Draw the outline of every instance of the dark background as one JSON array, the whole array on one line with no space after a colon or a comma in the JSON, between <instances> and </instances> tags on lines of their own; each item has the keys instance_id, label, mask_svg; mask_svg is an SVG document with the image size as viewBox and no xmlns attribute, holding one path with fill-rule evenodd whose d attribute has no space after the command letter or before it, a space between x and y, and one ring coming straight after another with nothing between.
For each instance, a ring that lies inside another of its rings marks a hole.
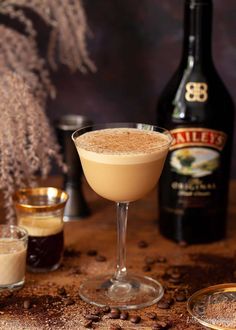
<instances>
[{"instance_id":1,"label":"dark background","mask_svg":"<svg viewBox=\"0 0 236 330\"><path fill-rule=\"evenodd\" d=\"M54 77L58 92L57 99L50 103L48 109L49 117L53 120L63 114L70 113L86 115L95 122L124 121L133 121L151 123L155 123L155 109L158 98L165 85L178 65L181 55L183 31L183 0L85 0L83 1L92 35L88 41L88 48L91 56L97 67L97 72L84 75L80 73L72 75L65 69L61 69ZM213 41L213 55L216 66L220 74L236 103L236 0L214 0ZM234 137L234 144L232 168L231 174L236 179L236 141Z\"/></svg>"}]
</instances>

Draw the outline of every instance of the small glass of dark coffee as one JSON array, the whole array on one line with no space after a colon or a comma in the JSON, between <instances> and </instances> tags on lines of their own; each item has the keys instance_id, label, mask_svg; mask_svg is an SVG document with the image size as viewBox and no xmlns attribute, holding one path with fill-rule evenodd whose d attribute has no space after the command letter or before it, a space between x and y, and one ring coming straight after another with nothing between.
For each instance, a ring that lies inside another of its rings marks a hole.
<instances>
[{"instance_id":1,"label":"small glass of dark coffee","mask_svg":"<svg viewBox=\"0 0 236 330\"><path fill-rule=\"evenodd\" d=\"M63 216L64 210L68 197L67 193L59 189L52 187L38 187L36 188L26 188L18 190L13 197L17 215L18 225L27 230L29 235L27 257L27 270L34 272L44 272L54 270L58 268L62 259L64 243L63 226Z\"/></svg>"}]
</instances>

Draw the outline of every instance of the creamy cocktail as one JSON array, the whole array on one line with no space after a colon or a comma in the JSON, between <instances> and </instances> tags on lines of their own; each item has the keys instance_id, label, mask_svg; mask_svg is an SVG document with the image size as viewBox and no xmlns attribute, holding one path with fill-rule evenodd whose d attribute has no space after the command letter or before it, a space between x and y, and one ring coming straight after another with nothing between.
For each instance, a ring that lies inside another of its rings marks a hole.
<instances>
[{"instance_id":1,"label":"creamy cocktail","mask_svg":"<svg viewBox=\"0 0 236 330\"><path fill-rule=\"evenodd\" d=\"M129 124L111 124L94 126L81 129L75 132L72 136L81 160L82 167L87 181L94 191L105 198L116 202L117 206L118 244L117 266L116 271L114 276L98 276L88 280L80 286L80 294L81 298L90 303L100 306L107 305L124 309L131 309L138 308L150 305L158 301L163 296L163 289L160 283L148 277L127 274L125 244L128 206L129 202L142 198L145 194L152 190L158 181L161 173L171 140L170 134L165 130L154 126L143 124Z\"/></svg>"},{"instance_id":2,"label":"creamy cocktail","mask_svg":"<svg viewBox=\"0 0 236 330\"><path fill-rule=\"evenodd\" d=\"M8 238L0 239L0 262L1 266L0 279L0 288L5 285L9 285L20 282L24 279L25 273L26 251L26 247L24 242Z\"/></svg>"},{"instance_id":3,"label":"creamy cocktail","mask_svg":"<svg viewBox=\"0 0 236 330\"><path fill-rule=\"evenodd\" d=\"M159 179L168 150L169 137L159 132L144 130L140 130L133 128L112 128L89 132L78 137L75 141L76 146L79 153L84 172L88 182L93 189L100 195L106 198L117 202L128 201L133 201L142 197L154 187Z\"/></svg>"}]
</instances>

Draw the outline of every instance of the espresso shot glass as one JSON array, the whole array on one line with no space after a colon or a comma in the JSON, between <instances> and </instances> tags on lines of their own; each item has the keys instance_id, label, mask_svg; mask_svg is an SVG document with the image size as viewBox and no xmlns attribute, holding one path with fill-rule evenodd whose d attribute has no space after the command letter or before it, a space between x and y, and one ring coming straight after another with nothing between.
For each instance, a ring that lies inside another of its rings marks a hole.
<instances>
[{"instance_id":1,"label":"espresso shot glass","mask_svg":"<svg viewBox=\"0 0 236 330\"><path fill-rule=\"evenodd\" d=\"M27 231L17 226L9 225L0 225L0 291L20 289L24 285L25 279L26 259L28 236Z\"/></svg>"},{"instance_id":2,"label":"espresso shot glass","mask_svg":"<svg viewBox=\"0 0 236 330\"><path fill-rule=\"evenodd\" d=\"M32 272L45 272L55 270L60 266L63 254L64 242L63 219L64 210L68 197L67 193L59 189L52 187L39 187L35 188L27 188L18 190L13 197L15 207L17 216L18 225L27 230L29 236L28 239L27 264L27 269Z\"/></svg>"}]
</instances>

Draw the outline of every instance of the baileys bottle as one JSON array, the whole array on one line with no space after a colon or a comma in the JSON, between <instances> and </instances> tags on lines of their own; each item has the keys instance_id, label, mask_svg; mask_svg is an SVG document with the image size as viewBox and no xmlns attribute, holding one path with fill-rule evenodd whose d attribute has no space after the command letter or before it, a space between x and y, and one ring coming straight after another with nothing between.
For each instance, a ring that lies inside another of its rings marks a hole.
<instances>
[{"instance_id":1,"label":"baileys bottle","mask_svg":"<svg viewBox=\"0 0 236 330\"><path fill-rule=\"evenodd\" d=\"M213 63L211 48L212 16L212 0L185 0L184 38L182 58L179 67L166 87L159 100L157 111L157 124L170 130L174 139L163 172L159 186L159 201L160 213L159 224L161 233L168 238L178 242L183 241L190 243L202 243L214 241L221 239L225 236L230 168L230 159L233 135L234 107L232 100Z\"/></svg>"}]
</instances>

